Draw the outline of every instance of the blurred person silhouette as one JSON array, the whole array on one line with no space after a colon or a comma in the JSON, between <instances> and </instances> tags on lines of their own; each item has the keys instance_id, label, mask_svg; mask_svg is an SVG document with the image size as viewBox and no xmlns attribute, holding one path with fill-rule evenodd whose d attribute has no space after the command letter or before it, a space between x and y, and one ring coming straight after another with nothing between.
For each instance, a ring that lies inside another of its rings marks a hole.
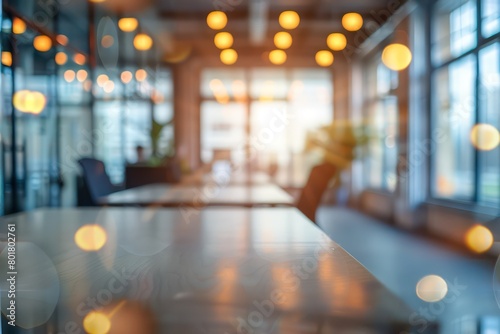
<instances>
[{"instance_id":1,"label":"blurred person silhouette","mask_svg":"<svg viewBox=\"0 0 500 334\"><path fill-rule=\"evenodd\" d=\"M136 163L134 164L143 164L147 163L147 160L145 156L145 150L143 146L139 145L138 144L135 148L136 152Z\"/></svg>"}]
</instances>

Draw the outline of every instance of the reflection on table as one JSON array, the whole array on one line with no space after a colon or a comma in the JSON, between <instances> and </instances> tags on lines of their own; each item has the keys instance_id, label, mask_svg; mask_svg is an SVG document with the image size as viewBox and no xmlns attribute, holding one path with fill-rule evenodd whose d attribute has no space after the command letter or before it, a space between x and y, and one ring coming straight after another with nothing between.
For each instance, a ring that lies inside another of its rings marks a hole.
<instances>
[{"instance_id":1,"label":"reflection on table","mask_svg":"<svg viewBox=\"0 0 500 334\"><path fill-rule=\"evenodd\" d=\"M252 185L223 185L215 182L199 186L193 186L158 184L148 185L117 192L102 198L99 204L113 206L129 206L133 205L142 206L161 206L168 207L187 206L192 207L215 206L241 206L245 207L264 206L292 206L294 202L292 197L278 186L272 184Z\"/></svg>"},{"instance_id":2,"label":"reflection on table","mask_svg":"<svg viewBox=\"0 0 500 334\"><path fill-rule=\"evenodd\" d=\"M0 219L0 233L5 236L9 222L16 225L19 269L17 319L20 326L56 332L84 332L82 326L110 333L357 333L398 333L406 329L411 311L380 283L361 265L294 208L226 208L197 210L187 208L173 209L105 208L88 209L41 210ZM38 264L28 261L36 252ZM3 242L1 260L5 260L5 242ZM6 278L1 277L2 290Z\"/></svg>"}]
</instances>

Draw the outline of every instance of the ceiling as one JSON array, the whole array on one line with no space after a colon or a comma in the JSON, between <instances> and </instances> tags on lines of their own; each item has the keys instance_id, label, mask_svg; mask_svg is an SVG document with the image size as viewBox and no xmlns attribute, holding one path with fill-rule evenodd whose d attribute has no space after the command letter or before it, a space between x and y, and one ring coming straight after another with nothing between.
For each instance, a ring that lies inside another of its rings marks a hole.
<instances>
[{"instance_id":1,"label":"ceiling","mask_svg":"<svg viewBox=\"0 0 500 334\"><path fill-rule=\"evenodd\" d=\"M348 1L330 0L183 0L157 0L156 4L143 12L144 18L141 22L149 31L153 33L163 48L167 48L176 42L186 42L204 50L212 40L215 32L208 28L205 21L207 15L210 11L219 10L225 11L229 19L227 27L223 30L231 32L235 37L235 47L250 52L255 49L259 52L263 49L269 49L273 47L272 37L276 32L283 30L278 23L278 15L285 10L293 10L299 13L301 20L300 26L291 32L294 38L294 45L301 45L301 48L295 48L295 51L313 49L317 50L324 46L326 38L330 32L345 32L349 39L354 39L355 33L347 33L341 26L341 17L348 12L357 12L363 15L366 24L387 19L387 14L395 11L406 0L352 0ZM256 39L252 37L253 30L259 30L262 37ZM255 12L255 8L261 8Z\"/></svg>"},{"instance_id":2,"label":"ceiling","mask_svg":"<svg viewBox=\"0 0 500 334\"><path fill-rule=\"evenodd\" d=\"M395 1L379 0L352 0L348 1L330 0L267 0L271 12L278 13L284 10L294 10L300 13L312 13L317 16L340 15L346 12L354 11L362 13L368 13L372 10L386 7L389 3ZM166 16L183 15L201 16L202 18L209 12L213 10L221 10L225 11L230 15L233 13L248 13L248 9L251 3L260 2L265 2L262 0L188 0L184 1L174 0L158 0L156 5L159 11Z\"/></svg>"},{"instance_id":3,"label":"ceiling","mask_svg":"<svg viewBox=\"0 0 500 334\"><path fill-rule=\"evenodd\" d=\"M194 54L217 57L220 50L213 45L214 31L207 26L206 17L209 12L219 9L227 13L228 23L224 30L232 33L235 38L234 48L241 54L252 55L261 55L264 50L271 51L274 47L272 38L276 32L283 30L278 23L278 15L285 10L293 10L300 14L301 20L300 26L292 32L294 44L287 52L291 55L305 53L314 55L317 50L326 47L326 37L332 32L344 32L350 42L356 38L356 33L345 32L341 24L342 15L348 12L357 12L363 15L366 27L371 22L383 20L406 0L351 0L347 1L333 0L107 0L96 5L95 14L101 18L96 24L97 42L100 38L99 34L117 34L109 29L100 29L103 24L102 17L110 14L111 22L116 20L117 16L135 16L139 18L141 29L153 36L155 42L153 50L145 54L138 55L133 46L133 33L120 37L121 45L120 49L114 50L115 54L119 52L126 62L140 61L145 62L161 59L189 48ZM85 32L87 16L84 0L73 0L64 5L64 11L70 19L59 28L67 33L72 41L77 41L79 48L86 49L86 41L76 36L80 30ZM366 28L363 35L367 35ZM71 38L73 33L76 38Z\"/></svg>"}]
</instances>

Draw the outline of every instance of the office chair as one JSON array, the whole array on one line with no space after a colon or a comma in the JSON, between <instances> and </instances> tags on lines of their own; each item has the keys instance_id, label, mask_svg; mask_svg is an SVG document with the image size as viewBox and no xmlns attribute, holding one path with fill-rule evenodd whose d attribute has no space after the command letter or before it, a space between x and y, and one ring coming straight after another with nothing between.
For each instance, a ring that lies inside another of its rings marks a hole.
<instances>
[{"instance_id":1,"label":"office chair","mask_svg":"<svg viewBox=\"0 0 500 334\"><path fill-rule=\"evenodd\" d=\"M106 172L104 164L102 161L92 158L81 158L78 162L82 168L83 172L83 177L85 185L90 194L92 205L99 205L99 198L110 194L117 191L123 190L123 187L112 184L108 175Z\"/></svg>"},{"instance_id":2,"label":"office chair","mask_svg":"<svg viewBox=\"0 0 500 334\"><path fill-rule=\"evenodd\" d=\"M297 203L297 208L312 221L315 222L315 215L323 195L330 181L337 173L337 168L333 165L329 163L323 163L314 167L309 174L308 180L300 195L299 200Z\"/></svg>"}]
</instances>

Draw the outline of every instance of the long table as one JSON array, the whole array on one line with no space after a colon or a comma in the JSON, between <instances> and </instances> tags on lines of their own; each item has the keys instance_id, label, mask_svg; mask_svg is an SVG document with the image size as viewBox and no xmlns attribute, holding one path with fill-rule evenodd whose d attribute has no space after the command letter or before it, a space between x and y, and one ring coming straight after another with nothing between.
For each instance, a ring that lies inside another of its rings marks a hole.
<instances>
[{"instance_id":1,"label":"long table","mask_svg":"<svg viewBox=\"0 0 500 334\"><path fill-rule=\"evenodd\" d=\"M148 185L117 192L105 197L100 200L100 204L111 206L154 206L173 207L184 206L193 207L216 206L240 206L244 207L267 206L293 206L294 202L292 197L278 186L271 184L247 185L223 185L214 183L200 186L157 184Z\"/></svg>"},{"instance_id":2,"label":"long table","mask_svg":"<svg viewBox=\"0 0 500 334\"><path fill-rule=\"evenodd\" d=\"M163 208L88 208L84 209L46 209L0 218L1 286L5 292L7 271L15 271L16 297L16 325L45 332L64 333L84 333L84 326L94 326L94 332L131 333L399 333L408 329L411 310L374 278L365 268L294 208L207 208L200 210L192 208L167 209ZM16 238L14 267L7 269L7 238L9 230ZM2 308L4 312L8 301L3 295Z\"/></svg>"}]
</instances>

